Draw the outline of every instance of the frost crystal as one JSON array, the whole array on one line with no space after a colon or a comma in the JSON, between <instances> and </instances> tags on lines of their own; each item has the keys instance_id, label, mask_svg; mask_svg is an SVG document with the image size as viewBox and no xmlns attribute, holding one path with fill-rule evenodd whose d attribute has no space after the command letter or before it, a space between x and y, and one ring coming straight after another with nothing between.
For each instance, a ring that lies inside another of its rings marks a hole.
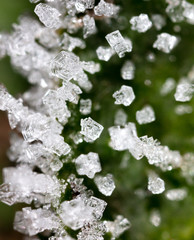
<instances>
[{"instance_id":1,"label":"frost crystal","mask_svg":"<svg viewBox=\"0 0 194 240\"><path fill-rule=\"evenodd\" d=\"M177 86L176 91L174 95L176 101L185 102L190 101L194 92L194 85L193 85L186 80L183 79Z\"/></svg>"},{"instance_id":2,"label":"frost crystal","mask_svg":"<svg viewBox=\"0 0 194 240\"><path fill-rule=\"evenodd\" d=\"M162 15L158 14L153 14L151 17L152 21L154 25L157 30L161 30L165 25L166 23L165 19Z\"/></svg>"},{"instance_id":3,"label":"frost crystal","mask_svg":"<svg viewBox=\"0 0 194 240\"><path fill-rule=\"evenodd\" d=\"M134 101L135 97L133 90L131 87L124 85L122 85L121 89L117 91L113 94L113 98L115 98L115 104L119 105L122 104L125 106L128 106Z\"/></svg>"},{"instance_id":4,"label":"frost crystal","mask_svg":"<svg viewBox=\"0 0 194 240\"><path fill-rule=\"evenodd\" d=\"M114 122L115 125L124 126L127 122L127 114L123 111L125 110L120 109L116 112Z\"/></svg>"},{"instance_id":5,"label":"frost crystal","mask_svg":"<svg viewBox=\"0 0 194 240\"><path fill-rule=\"evenodd\" d=\"M153 47L158 49L159 50L163 51L165 53L170 53L173 48L178 44L178 38L174 36L167 33L162 33L157 36L157 40L154 42Z\"/></svg>"},{"instance_id":6,"label":"frost crystal","mask_svg":"<svg viewBox=\"0 0 194 240\"><path fill-rule=\"evenodd\" d=\"M126 61L122 67L121 70L121 75L124 80L132 80L134 77L135 66L134 65L131 61Z\"/></svg>"},{"instance_id":7,"label":"frost crystal","mask_svg":"<svg viewBox=\"0 0 194 240\"><path fill-rule=\"evenodd\" d=\"M148 15L146 14L140 14L139 16L135 16L131 18L130 23L132 25L131 29L134 30L135 30L141 33L144 32L145 32L152 27L152 23L149 19Z\"/></svg>"},{"instance_id":8,"label":"frost crystal","mask_svg":"<svg viewBox=\"0 0 194 240\"><path fill-rule=\"evenodd\" d=\"M124 218L124 217L120 215L118 216L117 216L114 222L108 221L104 221L105 225L107 228L107 232L110 232L111 233L113 238L111 239L115 239L117 238L125 231L131 227L131 224L128 219Z\"/></svg>"},{"instance_id":9,"label":"frost crystal","mask_svg":"<svg viewBox=\"0 0 194 240\"><path fill-rule=\"evenodd\" d=\"M119 126L114 126L109 128L109 133L111 138L110 145L112 148L118 151L129 150L129 151L135 158L139 160L140 159L143 157L143 153L142 144L141 140L137 137L137 133L136 128L134 123L128 123L122 128Z\"/></svg>"},{"instance_id":10,"label":"frost crystal","mask_svg":"<svg viewBox=\"0 0 194 240\"><path fill-rule=\"evenodd\" d=\"M94 18L89 16L90 15L85 15L83 18L83 37L86 38L91 35L96 33L96 27Z\"/></svg>"},{"instance_id":11,"label":"frost crystal","mask_svg":"<svg viewBox=\"0 0 194 240\"><path fill-rule=\"evenodd\" d=\"M139 124L143 124L150 123L154 121L155 121L155 114L153 108L150 106L148 105L143 108L143 109L136 112L136 119Z\"/></svg>"},{"instance_id":12,"label":"frost crystal","mask_svg":"<svg viewBox=\"0 0 194 240\"><path fill-rule=\"evenodd\" d=\"M47 4L41 3L39 3L35 8L34 12L36 13L40 20L46 27L51 28L57 28L59 27L61 23L60 18L61 14L60 13L57 9L52 7Z\"/></svg>"},{"instance_id":13,"label":"frost crystal","mask_svg":"<svg viewBox=\"0 0 194 240\"><path fill-rule=\"evenodd\" d=\"M185 189L170 189L172 190L168 190L165 194L166 198L172 201L180 201L184 199L187 195L187 190Z\"/></svg>"},{"instance_id":14,"label":"frost crystal","mask_svg":"<svg viewBox=\"0 0 194 240\"><path fill-rule=\"evenodd\" d=\"M33 210L31 208L27 207L22 209L22 212L16 212L16 214L14 222L14 229L22 233L27 234L31 236L35 235L46 230L54 230L58 229L60 225L60 221L57 216L56 216L50 211L46 209L41 209L41 208Z\"/></svg>"},{"instance_id":15,"label":"frost crystal","mask_svg":"<svg viewBox=\"0 0 194 240\"><path fill-rule=\"evenodd\" d=\"M111 3L108 3L103 0L100 0L100 1L96 7L95 6L94 11L95 15L100 16L105 15L103 16L110 17L116 16L120 8L117 6Z\"/></svg>"},{"instance_id":16,"label":"frost crystal","mask_svg":"<svg viewBox=\"0 0 194 240\"><path fill-rule=\"evenodd\" d=\"M106 37L105 37L112 49L117 53L120 58L124 57L126 52L131 52L132 50L132 45L131 41L127 41L124 39L119 31L120 30L117 30L113 32L106 35Z\"/></svg>"},{"instance_id":17,"label":"frost crystal","mask_svg":"<svg viewBox=\"0 0 194 240\"><path fill-rule=\"evenodd\" d=\"M51 65L51 70L53 74L59 78L61 78L64 80L68 81L70 80L82 71L79 59L74 53L71 53L66 51L62 51L52 60Z\"/></svg>"},{"instance_id":18,"label":"frost crystal","mask_svg":"<svg viewBox=\"0 0 194 240\"><path fill-rule=\"evenodd\" d=\"M87 9L92 9L94 6L95 0L76 0L75 5L77 11L79 12L83 12Z\"/></svg>"},{"instance_id":19,"label":"frost crystal","mask_svg":"<svg viewBox=\"0 0 194 240\"><path fill-rule=\"evenodd\" d=\"M158 227L159 226L161 222L161 218L160 213L158 210L154 210L151 212L150 219L151 224L155 226L156 227Z\"/></svg>"},{"instance_id":20,"label":"frost crystal","mask_svg":"<svg viewBox=\"0 0 194 240\"><path fill-rule=\"evenodd\" d=\"M99 191L106 196L111 196L111 195L115 188L115 185L112 174L107 174L107 175L103 177L101 176L100 175L95 177L94 180L95 184L96 184Z\"/></svg>"},{"instance_id":21,"label":"frost crystal","mask_svg":"<svg viewBox=\"0 0 194 240\"><path fill-rule=\"evenodd\" d=\"M150 175L148 179L148 190L154 194L161 194L163 191L164 193L165 187L164 181L160 178L154 175Z\"/></svg>"},{"instance_id":22,"label":"frost crystal","mask_svg":"<svg viewBox=\"0 0 194 240\"><path fill-rule=\"evenodd\" d=\"M82 133L85 137L85 141L90 142L92 142L99 138L104 128L104 127L92 119L93 118L87 117L89 118L81 119L81 135Z\"/></svg>"},{"instance_id":23,"label":"frost crystal","mask_svg":"<svg viewBox=\"0 0 194 240\"><path fill-rule=\"evenodd\" d=\"M97 153L96 153L91 152L86 155L82 154L77 158L75 160L76 169L79 175L85 175L90 178L93 178L96 173L101 171L101 166L99 157Z\"/></svg>"},{"instance_id":24,"label":"frost crystal","mask_svg":"<svg viewBox=\"0 0 194 240\"><path fill-rule=\"evenodd\" d=\"M173 78L167 78L165 82L161 88L160 92L162 96L163 95L164 96L171 92L175 87L176 82L175 81Z\"/></svg>"},{"instance_id":25,"label":"frost crystal","mask_svg":"<svg viewBox=\"0 0 194 240\"><path fill-rule=\"evenodd\" d=\"M80 102L80 113L83 115L87 115L91 113L92 103L90 99L81 99Z\"/></svg>"},{"instance_id":26,"label":"frost crystal","mask_svg":"<svg viewBox=\"0 0 194 240\"><path fill-rule=\"evenodd\" d=\"M101 46L97 48L96 51L97 55L99 60L108 61L109 61L109 59L113 56L115 52L112 48L108 47L103 47Z\"/></svg>"},{"instance_id":27,"label":"frost crystal","mask_svg":"<svg viewBox=\"0 0 194 240\"><path fill-rule=\"evenodd\" d=\"M85 47L85 42L82 40L81 39L69 36L67 33L64 33L62 36L61 42L60 43L63 49L67 51L71 51L70 52L74 50L77 46L78 47L82 49L86 48Z\"/></svg>"}]
</instances>

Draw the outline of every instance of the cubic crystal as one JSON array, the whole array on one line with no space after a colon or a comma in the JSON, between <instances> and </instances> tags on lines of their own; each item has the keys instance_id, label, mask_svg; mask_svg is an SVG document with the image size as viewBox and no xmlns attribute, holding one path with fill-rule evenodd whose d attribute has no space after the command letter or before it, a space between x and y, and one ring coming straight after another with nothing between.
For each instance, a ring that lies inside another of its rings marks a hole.
<instances>
[{"instance_id":1,"label":"cubic crystal","mask_svg":"<svg viewBox=\"0 0 194 240\"><path fill-rule=\"evenodd\" d=\"M134 65L131 61L126 61L122 67L121 70L121 75L124 80L132 80L134 77L135 66Z\"/></svg>"},{"instance_id":2,"label":"cubic crystal","mask_svg":"<svg viewBox=\"0 0 194 240\"><path fill-rule=\"evenodd\" d=\"M133 90L131 87L124 85L122 85L121 89L117 91L113 94L113 98L115 98L115 104L119 105L122 104L125 106L128 106L134 101L135 97Z\"/></svg>"},{"instance_id":3,"label":"cubic crystal","mask_svg":"<svg viewBox=\"0 0 194 240\"><path fill-rule=\"evenodd\" d=\"M125 40L122 36L120 32L118 31L120 30L117 30L113 32L106 35L106 37L105 37L112 49L117 53L120 58L124 57L126 52L131 52L132 50L132 44L130 40L130 42Z\"/></svg>"},{"instance_id":4,"label":"cubic crystal","mask_svg":"<svg viewBox=\"0 0 194 240\"><path fill-rule=\"evenodd\" d=\"M154 175L150 175L148 179L148 190L154 194L161 194L163 191L164 193L165 187L164 181L160 178Z\"/></svg>"},{"instance_id":5,"label":"cubic crystal","mask_svg":"<svg viewBox=\"0 0 194 240\"><path fill-rule=\"evenodd\" d=\"M87 115L91 113L92 103L91 99L81 99L80 102L80 113L83 115Z\"/></svg>"},{"instance_id":6,"label":"cubic crystal","mask_svg":"<svg viewBox=\"0 0 194 240\"><path fill-rule=\"evenodd\" d=\"M92 119L93 118L87 117L89 118L81 119L81 131L80 133L85 136L85 141L90 142L94 141L98 138L99 138L104 128L104 127Z\"/></svg>"}]
</instances>

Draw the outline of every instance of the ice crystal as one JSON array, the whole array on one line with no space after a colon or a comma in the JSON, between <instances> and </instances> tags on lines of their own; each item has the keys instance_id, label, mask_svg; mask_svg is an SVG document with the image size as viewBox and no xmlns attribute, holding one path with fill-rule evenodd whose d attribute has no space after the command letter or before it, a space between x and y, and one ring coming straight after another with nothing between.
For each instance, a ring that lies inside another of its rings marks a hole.
<instances>
[{"instance_id":1,"label":"ice crystal","mask_svg":"<svg viewBox=\"0 0 194 240\"><path fill-rule=\"evenodd\" d=\"M112 235L113 239L115 239L119 237L122 233L131 227L131 224L128 219L127 219L120 215L118 215L115 220L114 222L108 221L106 221L104 222L106 227L107 227L107 232L110 232Z\"/></svg>"},{"instance_id":2,"label":"ice crystal","mask_svg":"<svg viewBox=\"0 0 194 240\"><path fill-rule=\"evenodd\" d=\"M148 190L154 194L162 194L160 193L164 192L165 188L165 185L163 180L155 175L151 174L148 179Z\"/></svg>"},{"instance_id":3,"label":"ice crystal","mask_svg":"<svg viewBox=\"0 0 194 240\"><path fill-rule=\"evenodd\" d=\"M93 118L87 117L89 118L81 119L81 135L82 133L85 137L85 141L90 142L94 141L99 138L104 128L104 127L92 119Z\"/></svg>"},{"instance_id":4,"label":"ice crystal","mask_svg":"<svg viewBox=\"0 0 194 240\"><path fill-rule=\"evenodd\" d=\"M132 80L134 77L135 66L134 66L133 62L129 61L126 61L122 67L121 70L121 75L124 80Z\"/></svg>"},{"instance_id":5,"label":"ice crystal","mask_svg":"<svg viewBox=\"0 0 194 240\"><path fill-rule=\"evenodd\" d=\"M124 57L126 52L131 52L132 50L132 45L131 41L127 41L124 39L119 31L120 30L117 30L113 32L106 35L106 37L105 37L112 49L117 53L120 58Z\"/></svg>"},{"instance_id":6,"label":"ice crystal","mask_svg":"<svg viewBox=\"0 0 194 240\"><path fill-rule=\"evenodd\" d=\"M159 50L163 51L165 53L170 53L173 48L178 44L178 38L175 36L171 35L167 33L162 33L157 36L157 40L154 42L153 47L158 49Z\"/></svg>"},{"instance_id":7,"label":"ice crystal","mask_svg":"<svg viewBox=\"0 0 194 240\"><path fill-rule=\"evenodd\" d=\"M114 122L115 125L124 126L127 122L127 114L123 111L125 110L120 109L116 112Z\"/></svg>"},{"instance_id":8,"label":"ice crystal","mask_svg":"<svg viewBox=\"0 0 194 240\"><path fill-rule=\"evenodd\" d=\"M103 47L101 46L97 48L96 51L97 55L99 60L107 61L112 57L115 52L112 48L107 47Z\"/></svg>"},{"instance_id":9,"label":"ice crystal","mask_svg":"<svg viewBox=\"0 0 194 240\"><path fill-rule=\"evenodd\" d=\"M190 101L194 92L194 85L193 85L189 82L188 81L183 79L177 86L176 91L174 95L176 101L185 102Z\"/></svg>"},{"instance_id":10,"label":"ice crystal","mask_svg":"<svg viewBox=\"0 0 194 240\"><path fill-rule=\"evenodd\" d=\"M47 4L41 3L39 3L35 8L34 12L36 13L40 20L46 27L51 28L57 28L59 27L61 23L60 18L61 15L59 11L56 9Z\"/></svg>"},{"instance_id":11,"label":"ice crystal","mask_svg":"<svg viewBox=\"0 0 194 240\"><path fill-rule=\"evenodd\" d=\"M85 175L89 177L89 178L93 178L96 173L101 171L101 166L99 157L97 153L96 153L91 152L86 155L82 154L77 158L75 159L75 163L78 174L83 175Z\"/></svg>"},{"instance_id":12,"label":"ice crystal","mask_svg":"<svg viewBox=\"0 0 194 240\"><path fill-rule=\"evenodd\" d=\"M165 19L162 15L158 14L153 14L151 17L152 21L154 25L157 30L161 30L165 25L166 23Z\"/></svg>"},{"instance_id":13,"label":"ice crystal","mask_svg":"<svg viewBox=\"0 0 194 240\"><path fill-rule=\"evenodd\" d=\"M111 17L116 16L120 8L117 6L111 3L105 2L104 0L100 0L100 1L96 7L95 6L94 11L95 15L100 16L105 15L103 16Z\"/></svg>"},{"instance_id":14,"label":"ice crystal","mask_svg":"<svg viewBox=\"0 0 194 240\"><path fill-rule=\"evenodd\" d=\"M125 106L128 106L134 101L135 97L133 90L131 87L124 85L122 85L121 89L117 91L113 94L113 96L115 99L115 104L119 105L122 104Z\"/></svg>"},{"instance_id":15,"label":"ice crystal","mask_svg":"<svg viewBox=\"0 0 194 240\"><path fill-rule=\"evenodd\" d=\"M96 33L96 27L94 18L89 16L90 15L86 15L85 17L84 15L83 22L83 27L84 25L83 30L83 37L86 38L91 35L95 33Z\"/></svg>"},{"instance_id":16,"label":"ice crystal","mask_svg":"<svg viewBox=\"0 0 194 240\"><path fill-rule=\"evenodd\" d=\"M172 189L167 191L166 191L165 195L167 199L171 200L172 201L179 201L184 199L187 195L187 190L185 189Z\"/></svg>"},{"instance_id":17,"label":"ice crystal","mask_svg":"<svg viewBox=\"0 0 194 240\"><path fill-rule=\"evenodd\" d=\"M143 124L150 123L154 121L155 121L155 114L153 108L150 106L148 105L143 108L143 109L136 112L136 119L139 124Z\"/></svg>"},{"instance_id":18,"label":"ice crystal","mask_svg":"<svg viewBox=\"0 0 194 240\"><path fill-rule=\"evenodd\" d=\"M164 96L171 92L175 87L176 82L175 81L173 78L167 78L165 82L161 88L160 92L162 96L163 95Z\"/></svg>"},{"instance_id":19,"label":"ice crystal","mask_svg":"<svg viewBox=\"0 0 194 240\"><path fill-rule=\"evenodd\" d=\"M160 213L158 210L154 210L151 212L150 219L151 224L155 226L156 227L158 227L159 226L161 222L161 218Z\"/></svg>"},{"instance_id":20,"label":"ice crystal","mask_svg":"<svg viewBox=\"0 0 194 240\"><path fill-rule=\"evenodd\" d=\"M91 113L92 103L90 99L81 99L80 102L80 113L83 115L87 115Z\"/></svg>"},{"instance_id":21,"label":"ice crystal","mask_svg":"<svg viewBox=\"0 0 194 240\"><path fill-rule=\"evenodd\" d=\"M95 177L94 181L97 186L99 191L106 196L111 196L111 195L115 188L115 184L113 178L114 177L110 174L107 174L107 175L103 177L99 175Z\"/></svg>"},{"instance_id":22,"label":"ice crystal","mask_svg":"<svg viewBox=\"0 0 194 240\"><path fill-rule=\"evenodd\" d=\"M131 18L130 23L132 25L131 29L134 30L135 30L141 33L145 32L151 28L152 27L152 23L149 19L148 15L146 14L140 14L139 16L135 16Z\"/></svg>"}]
</instances>

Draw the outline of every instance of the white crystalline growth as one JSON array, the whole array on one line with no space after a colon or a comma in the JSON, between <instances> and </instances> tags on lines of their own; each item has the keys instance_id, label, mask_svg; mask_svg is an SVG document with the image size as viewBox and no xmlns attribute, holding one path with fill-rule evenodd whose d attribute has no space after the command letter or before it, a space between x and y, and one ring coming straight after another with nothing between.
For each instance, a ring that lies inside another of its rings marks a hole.
<instances>
[{"instance_id":1,"label":"white crystalline growth","mask_svg":"<svg viewBox=\"0 0 194 240\"><path fill-rule=\"evenodd\" d=\"M174 93L175 100L181 102L185 102L190 101L193 95L194 91L194 85L192 84L188 81L183 79L178 85L177 84L175 95Z\"/></svg>"},{"instance_id":2,"label":"white crystalline growth","mask_svg":"<svg viewBox=\"0 0 194 240\"><path fill-rule=\"evenodd\" d=\"M100 0L100 1L96 7L95 5L94 11L95 15L99 16L103 16L103 15L107 17L113 17L117 15L119 11L120 7L119 9L119 6L117 6L111 3L105 2L104 0Z\"/></svg>"},{"instance_id":3,"label":"white crystalline growth","mask_svg":"<svg viewBox=\"0 0 194 240\"><path fill-rule=\"evenodd\" d=\"M130 19L130 21L129 21L132 26L131 29L137 31L141 33L145 32L151 28L152 27L152 23L149 19L148 15L146 14L140 14L139 16L135 16Z\"/></svg>"},{"instance_id":4,"label":"white crystalline growth","mask_svg":"<svg viewBox=\"0 0 194 240\"><path fill-rule=\"evenodd\" d=\"M120 126L124 126L127 122L127 115L124 111L123 109L119 109L116 113L115 115L114 124Z\"/></svg>"},{"instance_id":5,"label":"white crystalline growth","mask_svg":"<svg viewBox=\"0 0 194 240\"><path fill-rule=\"evenodd\" d=\"M160 213L158 210L153 210L150 215L150 223L156 227L158 227L159 226L161 222L161 218Z\"/></svg>"},{"instance_id":6,"label":"white crystalline growth","mask_svg":"<svg viewBox=\"0 0 194 240\"><path fill-rule=\"evenodd\" d=\"M104 47L100 46L96 49L96 53L97 55L99 60L105 61L109 61L109 60L115 53L115 52L112 48L108 47Z\"/></svg>"},{"instance_id":7,"label":"white crystalline growth","mask_svg":"<svg viewBox=\"0 0 194 240\"><path fill-rule=\"evenodd\" d=\"M175 87L176 82L175 81L173 78L167 78L165 82L162 86L160 92L162 96L164 96L171 92Z\"/></svg>"},{"instance_id":8,"label":"white crystalline growth","mask_svg":"<svg viewBox=\"0 0 194 240\"><path fill-rule=\"evenodd\" d=\"M122 128L119 126L115 126L111 127L108 129L111 140L110 142L110 146L114 149L118 151L129 150L130 153L138 160L142 158L143 156L143 151L142 144L141 140L137 137L137 133L136 128L134 123L128 123Z\"/></svg>"},{"instance_id":9,"label":"white crystalline growth","mask_svg":"<svg viewBox=\"0 0 194 240\"><path fill-rule=\"evenodd\" d=\"M91 99L80 99L80 109L79 110L82 115L87 115L91 113L92 103Z\"/></svg>"},{"instance_id":10,"label":"white crystalline growth","mask_svg":"<svg viewBox=\"0 0 194 240\"><path fill-rule=\"evenodd\" d=\"M20 202L31 203L32 200L35 200L41 203L50 202L53 198L53 200L60 197L61 193L60 185L57 179L45 174L39 174L34 172L28 167L24 165L25 166L20 166L16 168L12 167L8 168L4 168L3 173L4 177L4 181L6 184L10 184L8 191L8 192L12 193L15 197L15 202Z\"/></svg>"},{"instance_id":11,"label":"white crystalline growth","mask_svg":"<svg viewBox=\"0 0 194 240\"><path fill-rule=\"evenodd\" d=\"M99 157L97 153L89 152L91 153L86 154L82 154L77 158L75 159L75 163L76 169L79 175L85 175L90 178L92 178L94 177L96 173L101 171L101 166Z\"/></svg>"},{"instance_id":12,"label":"white crystalline growth","mask_svg":"<svg viewBox=\"0 0 194 240\"><path fill-rule=\"evenodd\" d=\"M131 52L132 50L132 44L130 40L126 41L122 36L119 30L117 30L113 32L106 35L105 37L112 49L117 53L120 58L124 57L126 52Z\"/></svg>"},{"instance_id":13,"label":"white crystalline growth","mask_svg":"<svg viewBox=\"0 0 194 240\"><path fill-rule=\"evenodd\" d=\"M64 224L74 230L77 230L84 226L85 223L89 222L94 219L93 215L92 214L93 210L92 207L87 206L85 202L82 198L77 198L70 201L65 201L61 204L59 212L59 216L60 216Z\"/></svg>"},{"instance_id":14,"label":"white crystalline growth","mask_svg":"<svg viewBox=\"0 0 194 240\"><path fill-rule=\"evenodd\" d=\"M103 236L106 232L106 228L104 224L101 222L94 221L89 223L88 223L84 225L80 232L78 233L77 238L79 240L104 240Z\"/></svg>"},{"instance_id":15,"label":"white crystalline growth","mask_svg":"<svg viewBox=\"0 0 194 240\"><path fill-rule=\"evenodd\" d=\"M83 227L84 225L101 218L107 204L103 200L96 198L92 196L88 199L83 199L85 198L78 197L70 201L64 201L61 205L59 211L59 215L61 218L64 224L74 230L77 230Z\"/></svg>"},{"instance_id":16,"label":"white crystalline growth","mask_svg":"<svg viewBox=\"0 0 194 240\"><path fill-rule=\"evenodd\" d=\"M75 7L78 13L79 12L83 12L87 9L92 9L94 7L95 1L96 0L76 0L75 3Z\"/></svg>"},{"instance_id":17,"label":"white crystalline growth","mask_svg":"<svg viewBox=\"0 0 194 240\"><path fill-rule=\"evenodd\" d=\"M104 177L99 175L94 178L94 181L97 186L98 190L103 194L106 196L111 196L113 191L114 191L115 187L114 178L113 180L113 176L112 174L108 174L105 176Z\"/></svg>"},{"instance_id":18,"label":"white crystalline growth","mask_svg":"<svg viewBox=\"0 0 194 240\"><path fill-rule=\"evenodd\" d=\"M33 210L29 207L25 208L23 208L22 211L16 212L15 218L14 221L14 229L24 234L29 234L27 235L31 236L35 235L46 230L57 230L60 226L60 220L54 213L49 210L45 209L41 209L41 208Z\"/></svg>"},{"instance_id":19,"label":"white crystalline growth","mask_svg":"<svg viewBox=\"0 0 194 240\"><path fill-rule=\"evenodd\" d=\"M150 123L154 121L155 121L155 114L153 108L151 106L147 105L148 106L142 107L144 108L136 112L136 119L139 124L145 124Z\"/></svg>"},{"instance_id":20,"label":"white crystalline growth","mask_svg":"<svg viewBox=\"0 0 194 240\"><path fill-rule=\"evenodd\" d=\"M85 15L83 18L83 35L84 39L90 36L91 35L95 34L97 30L96 27L94 18L89 16L90 15Z\"/></svg>"},{"instance_id":21,"label":"white crystalline growth","mask_svg":"<svg viewBox=\"0 0 194 240\"><path fill-rule=\"evenodd\" d=\"M81 67L80 61L78 57L73 53L65 51L61 51L51 62L51 70L53 74L54 75L59 78L64 79L62 80L68 81L75 77L78 74L83 71Z\"/></svg>"},{"instance_id":22,"label":"white crystalline growth","mask_svg":"<svg viewBox=\"0 0 194 240\"><path fill-rule=\"evenodd\" d=\"M148 179L148 190L154 194L162 194L160 193L164 192L165 188L165 184L163 180L155 175L153 175L151 174Z\"/></svg>"},{"instance_id":23,"label":"white crystalline growth","mask_svg":"<svg viewBox=\"0 0 194 240\"><path fill-rule=\"evenodd\" d=\"M109 221L104 221L104 223L107 228L107 232L110 232L111 233L113 238L111 239L115 239L117 238L123 233L131 227L131 224L128 219L127 219L120 215L118 215L114 221L115 222Z\"/></svg>"},{"instance_id":24,"label":"white crystalline growth","mask_svg":"<svg viewBox=\"0 0 194 240\"><path fill-rule=\"evenodd\" d=\"M122 67L121 70L121 75L124 80L132 80L134 78L135 66L133 63L133 62L130 61L126 61Z\"/></svg>"},{"instance_id":25,"label":"white crystalline growth","mask_svg":"<svg viewBox=\"0 0 194 240\"><path fill-rule=\"evenodd\" d=\"M174 189L168 190L165 194L165 195L168 200L175 201L180 201L184 199L187 195L187 190L182 188L178 188L180 189Z\"/></svg>"},{"instance_id":26,"label":"white crystalline growth","mask_svg":"<svg viewBox=\"0 0 194 240\"><path fill-rule=\"evenodd\" d=\"M184 7L183 14L183 15L186 19L188 23L193 24L194 24L194 4L192 4L186 1L183 1L182 3L183 9Z\"/></svg>"},{"instance_id":27,"label":"white crystalline growth","mask_svg":"<svg viewBox=\"0 0 194 240\"><path fill-rule=\"evenodd\" d=\"M46 27L51 28L58 28L60 26L61 22L60 18L61 14L60 13L57 9L52 7L47 4L41 3L39 3L35 8L35 10L34 11L39 18L40 20Z\"/></svg>"},{"instance_id":28,"label":"white crystalline growth","mask_svg":"<svg viewBox=\"0 0 194 240\"><path fill-rule=\"evenodd\" d=\"M81 119L81 131L80 133L85 136L84 140L88 142L92 142L99 138L104 128L104 127L92 119L93 118L87 117L89 118Z\"/></svg>"},{"instance_id":29,"label":"white crystalline growth","mask_svg":"<svg viewBox=\"0 0 194 240\"><path fill-rule=\"evenodd\" d=\"M93 74L100 71L100 64L98 63L96 63L92 61L89 61L85 62L87 61L82 61L81 64L83 69L91 74Z\"/></svg>"},{"instance_id":30,"label":"white crystalline growth","mask_svg":"<svg viewBox=\"0 0 194 240\"><path fill-rule=\"evenodd\" d=\"M62 36L62 38L60 42L61 45L63 49L70 52L74 50L77 46L78 47L82 49L84 49L86 46L84 41L78 38L72 37L66 33L65 32Z\"/></svg>"},{"instance_id":31,"label":"white crystalline growth","mask_svg":"<svg viewBox=\"0 0 194 240\"><path fill-rule=\"evenodd\" d=\"M115 104L118 105L123 104L121 105L128 106L134 101L135 97L133 90L131 87L124 85L122 85L121 89L117 91L113 94L113 98L115 98Z\"/></svg>"},{"instance_id":32,"label":"white crystalline growth","mask_svg":"<svg viewBox=\"0 0 194 240\"><path fill-rule=\"evenodd\" d=\"M157 36L157 40L154 42L153 47L156 48L161 51L165 53L170 53L173 48L177 45L179 40L178 39L176 36L171 35L167 33L162 33Z\"/></svg>"},{"instance_id":33,"label":"white crystalline growth","mask_svg":"<svg viewBox=\"0 0 194 240\"><path fill-rule=\"evenodd\" d=\"M152 21L154 25L157 30L161 30L165 25L166 23L165 19L162 15L158 14L153 14L151 17Z\"/></svg>"}]
</instances>

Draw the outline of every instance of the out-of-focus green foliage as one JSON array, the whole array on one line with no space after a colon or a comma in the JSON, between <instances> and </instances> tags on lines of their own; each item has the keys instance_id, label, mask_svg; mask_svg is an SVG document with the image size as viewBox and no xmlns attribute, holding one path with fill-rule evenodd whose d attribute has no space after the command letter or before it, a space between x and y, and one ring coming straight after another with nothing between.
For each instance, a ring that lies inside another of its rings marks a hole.
<instances>
[{"instance_id":1,"label":"out-of-focus green foliage","mask_svg":"<svg viewBox=\"0 0 194 240\"><path fill-rule=\"evenodd\" d=\"M101 137L93 144L80 144L76 154L92 151L99 153L103 169L103 173L113 173L117 187L112 196L105 199L109 204L105 212L105 217L112 218L117 214L121 214L128 218L132 224L132 228L119 238L121 239L132 240L153 240L157 239L164 240L189 240L194 239L194 195L193 186L190 186L182 176L180 170L173 170L170 172L161 172L156 168L148 164L145 158L139 161L135 160L127 152L117 152L113 150L108 146L109 138L107 128L114 125L114 117L116 110L121 107L114 105L113 92L117 90L123 84L129 85L133 87L136 97L131 106L123 108L128 115L128 121L135 122L135 113L146 104L152 105L156 114L156 121L152 123L141 126L137 125L138 135L141 136L145 135L152 136L163 144L174 150L179 150L182 154L193 151L194 137L193 139L194 121L194 113L181 116L176 115L174 110L178 103L174 99L173 92L163 98L159 93L162 85L168 77L172 77L178 82L179 79L187 74L194 64L194 36L193 25L182 23L178 24L181 28L180 33L174 32L174 25L170 20L165 12L166 5L164 0L152 0L148 1L138 0L119 0L114 2L122 5L121 18L109 25L97 20L98 34L93 37L88 38L86 42L87 48L77 52L81 59L99 61L94 51L98 46L106 43L104 36L113 30L120 29L123 36L130 37L133 43L133 51L122 60L115 56L108 62L100 62L101 66L101 72L90 78L94 86L92 92L83 96L91 98L94 104L102 105L100 109L93 112L90 116L105 127ZM180 36L181 40L178 46L173 50L171 54L166 54L153 49L152 45L155 40L158 33L154 27L144 34L131 31L129 23L125 19L129 20L133 16L141 13L154 14L161 14L166 18L167 22L166 26L161 31ZM179 187L184 187L188 188L188 196L185 200L178 202L172 202L166 199L163 194L158 196L151 195L147 190L147 174L150 169L155 170L165 182L167 189ZM10 29L11 23L15 22L19 14L26 10L30 10L34 7L28 3L28 0L19 0L17 3L12 0L7 0L0 4L0 29L5 30ZM9 63L9 59L7 58L0 62L0 81L5 84L9 91L14 94L21 92L28 86L25 80L12 69ZM120 69L125 59L129 59L133 61L136 67L135 79L128 82L121 79L120 73ZM149 221L150 211L155 208L159 210L161 214L161 225L157 228L151 225ZM12 217L13 211L1 203L0 209L6 225ZM79 123L80 116L77 108L77 114L71 123L64 130L64 136L68 136L67 132L74 128L80 128ZM156 61L151 63L146 60L146 56L150 52L156 53ZM97 192L93 183L85 178L86 185L94 190L96 196L103 197ZM126 169L121 167L121 163L124 156L129 158ZM147 194L144 198L136 194L137 189L142 190ZM60 177L64 177L67 170L66 165L60 173ZM146 79L151 80L151 85L147 86L144 83ZM189 104L194 107L194 98Z\"/></svg>"}]
</instances>

